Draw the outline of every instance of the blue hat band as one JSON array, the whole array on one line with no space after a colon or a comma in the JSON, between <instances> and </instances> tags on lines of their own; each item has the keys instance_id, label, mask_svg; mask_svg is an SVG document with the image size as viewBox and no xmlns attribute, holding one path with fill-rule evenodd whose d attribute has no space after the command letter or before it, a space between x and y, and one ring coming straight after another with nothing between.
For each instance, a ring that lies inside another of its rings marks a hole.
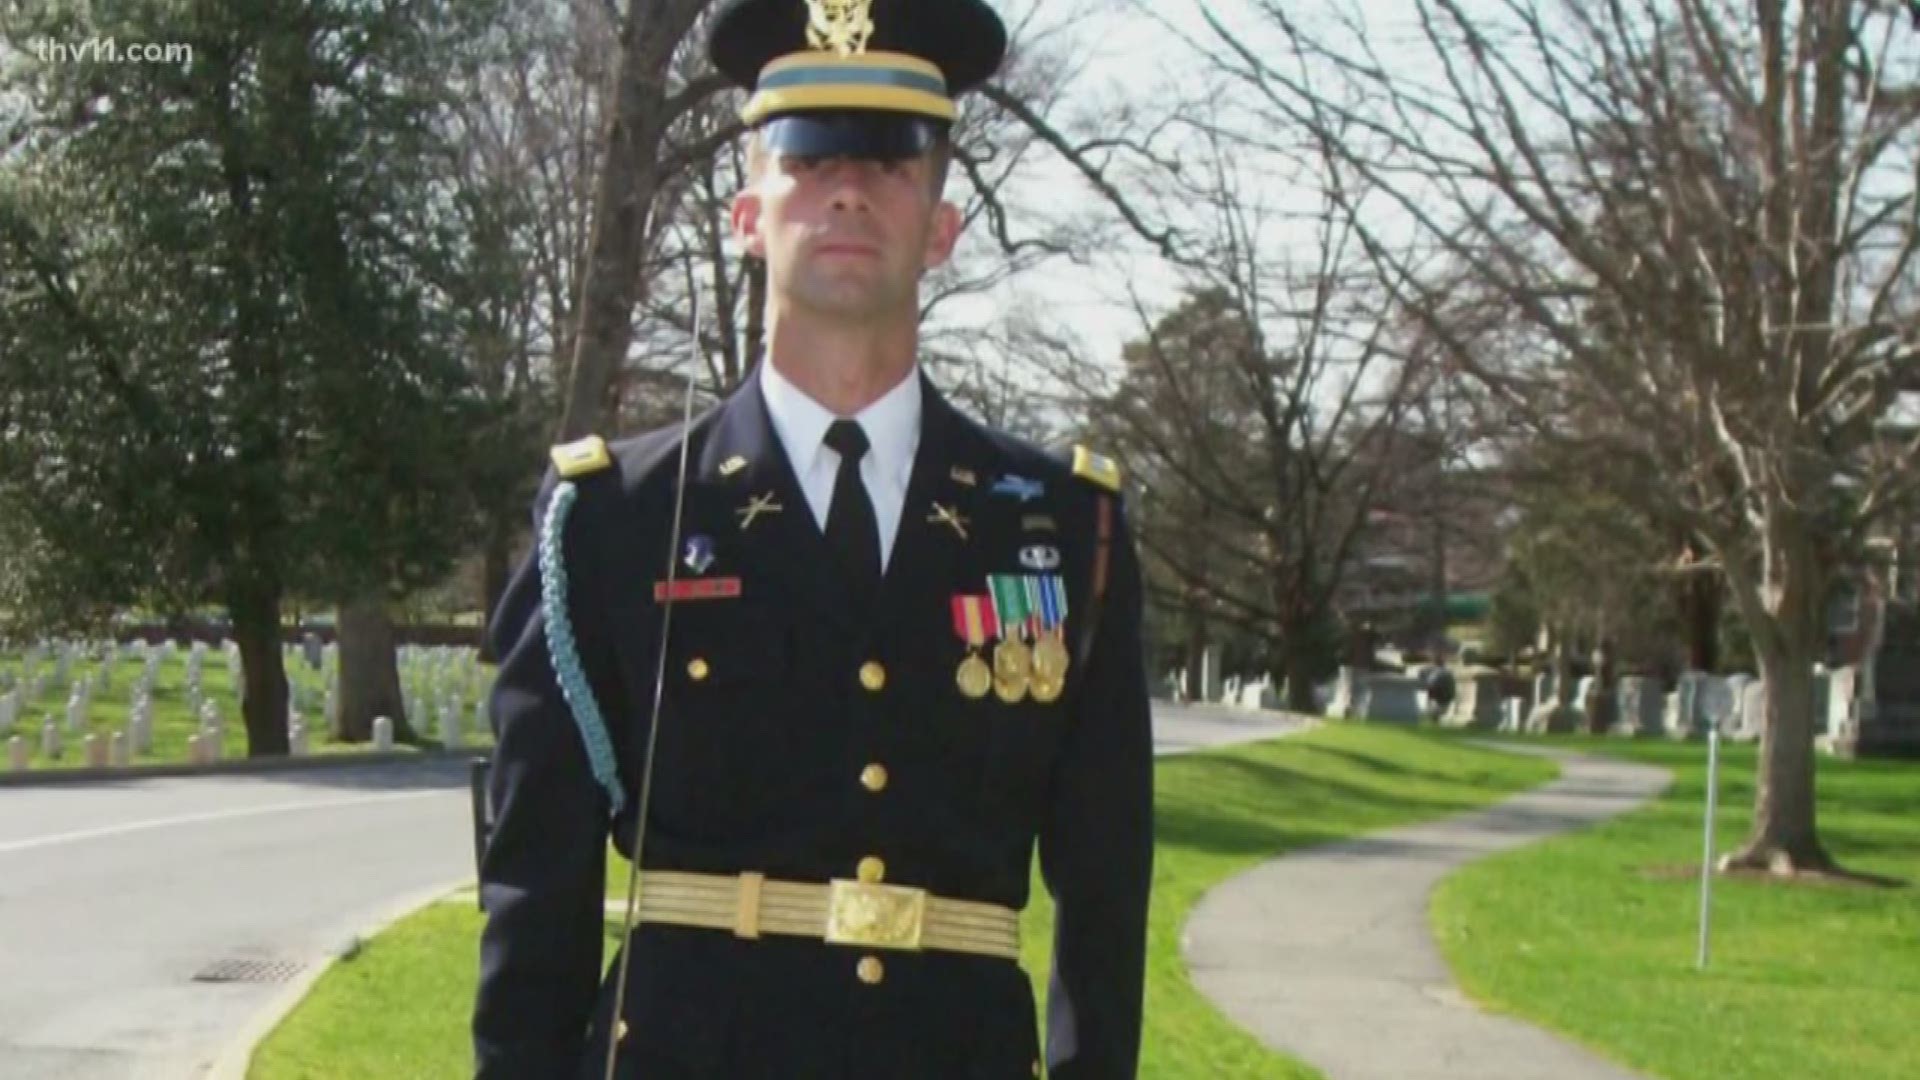
<instances>
[{"instance_id":1,"label":"blue hat band","mask_svg":"<svg viewBox=\"0 0 1920 1080\"><path fill-rule=\"evenodd\" d=\"M918 72L878 67L798 67L767 74L759 81L760 90L775 90L799 87L838 86L885 87L913 90L945 96L946 92L945 80Z\"/></svg>"}]
</instances>

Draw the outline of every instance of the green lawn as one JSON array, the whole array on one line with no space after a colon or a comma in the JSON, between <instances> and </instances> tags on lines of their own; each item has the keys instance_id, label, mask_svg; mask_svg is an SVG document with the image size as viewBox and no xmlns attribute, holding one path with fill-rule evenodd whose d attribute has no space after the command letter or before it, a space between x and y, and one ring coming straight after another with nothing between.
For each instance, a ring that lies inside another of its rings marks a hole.
<instances>
[{"instance_id":1,"label":"green lawn","mask_svg":"<svg viewBox=\"0 0 1920 1080\"><path fill-rule=\"evenodd\" d=\"M85 735L96 734L104 741L129 726L133 695L145 662L129 658L115 666L111 688L93 697L84 730L76 734L65 731L66 708L73 685L94 673L95 662L76 663L67 682L56 685L50 677L39 698L25 704L13 730L0 732L0 769L7 768L6 740L19 736L30 749L29 770L80 768L86 766ZM133 764L177 764L189 761L188 740L199 728L198 719L189 713L187 697L187 653L183 648L161 664L153 692L153 744L151 752L133 755ZM202 689L205 699L214 702L222 717L222 761L246 757L247 741L233 676L222 653L210 650L203 662ZM337 743L329 737L324 717L316 707L304 719L308 726L311 752L317 755L368 751L367 743ZM310 688L316 701L324 696L320 676L300 661L288 662L289 682ZM60 726L65 746L57 760L43 755L40 728L48 719ZM491 734L475 730L471 695L463 716L468 745L486 745ZM18 653L0 654L0 672L19 680L22 659ZM54 663L45 658L37 670L51 674ZM422 736L437 736L437 726L429 725Z\"/></svg>"},{"instance_id":2,"label":"green lawn","mask_svg":"<svg viewBox=\"0 0 1920 1080\"><path fill-rule=\"evenodd\" d=\"M1433 736L1386 728L1332 725L1306 735L1250 747L1162 761L1157 768L1157 854L1143 1076L1161 1080L1281 1080L1316 1076L1313 1071L1270 1052L1214 1011L1191 986L1178 952L1179 930L1192 906L1209 887L1278 853L1483 805L1551 778L1552 765L1483 751ZM467 904L434 906L405 920L323 978L311 996L264 1043L249 1074L253 1080L462 1077L471 1075L467 1023L472 1000L480 916ZM1051 909L1036 884L1036 902L1025 915L1026 967L1043 990L1051 936ZM609 867L609 880L624 888L625 867Z\"/></svg>"},{"instance_id":3,"label":"green lawn","mask_svg":"<svg viewBox=\"0 0 1920 1080\"><path fill-rule=\"evenodd\" d=\"M1704 746L1565 738L1551 744L1608 753L1670 768L1676 784L1658 803L1598 828L1496 857L1450 876L1437 893L1432 918L1444 952L1469 994L1485 1003L1568 1034L1651 1076L1680 1080L1907 1079L1920 1069L1920 890L1716 879L1711 964L1704 974L1695 969L1705 761ZM1846 761L1819 758L1819 821L1828 850L1849 868L1920 883L1920 765ZM1755 750L1737 745L1723 755L1716 845L1722 853L1741 841L1751 816Z\"/></svg>"}]
</instances>

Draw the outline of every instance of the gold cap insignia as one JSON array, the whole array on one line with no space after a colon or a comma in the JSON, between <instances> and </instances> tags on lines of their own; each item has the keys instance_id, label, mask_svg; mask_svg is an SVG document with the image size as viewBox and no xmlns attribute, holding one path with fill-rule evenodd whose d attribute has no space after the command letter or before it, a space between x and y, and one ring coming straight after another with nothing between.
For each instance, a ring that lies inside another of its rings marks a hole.
<instances>
[{"instance_id":1,"label":"gold cap insignia","mask_svg":"<svg viewBox=\"0 0 1920 1080\"><path fill-rule=\"evenodd\" d=\"M863 54L876 28L871 16L871 0L806 0L809 13L806 31L808 43L813 49L834 52L842 57Z\"/></svg>"}]
</instances>

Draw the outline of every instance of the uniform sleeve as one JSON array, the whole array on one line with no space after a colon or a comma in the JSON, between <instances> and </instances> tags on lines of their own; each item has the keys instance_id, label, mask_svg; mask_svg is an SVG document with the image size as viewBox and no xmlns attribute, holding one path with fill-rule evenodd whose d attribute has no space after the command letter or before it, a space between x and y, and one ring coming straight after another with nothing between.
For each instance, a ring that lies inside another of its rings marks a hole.
<instances>
[{"instance_id":1,"label":"uniform sleeve","mask_svg":"<svg viewBox=\"0 0 1920 1080\"><path fill-rule=\"evenodd\" d=\"M1142 590L1137 556L1123 520L1115 525L1109 591L1040 839L1041 871L1056 905L1055 942L1048 1002L1047 1059L1053 1080L1132 1080L1136 1073L1141 1032L1147 913L1152 871L1153 764L1150 713L1142 640Z\"/></svg>"},{"instance_id":2,"label":"uniform sleeve","mask_svg":"<svg viewBox=\"0 0 1920 1080\"><path fill-rule=\"evenodd\" d=\"M584 744L551 665L542 610L537 536L557 482L551 468L535 502L535 545L513 575L487 629L500 662L489 705L496 745L489 784L495 823L480 864L480 894L487 918L481 941L480 976L472 1026L478 1080L543 1080L576 1074L601 974L608 803L592 774ZM563 554L569 573L569 611L583 655L607 638L592 606L591 566L579 536L591 527L584 490L566 527ZM587 669L597 694L607 681L594 678L590 661Z\"/></svg>"}]
</instances>

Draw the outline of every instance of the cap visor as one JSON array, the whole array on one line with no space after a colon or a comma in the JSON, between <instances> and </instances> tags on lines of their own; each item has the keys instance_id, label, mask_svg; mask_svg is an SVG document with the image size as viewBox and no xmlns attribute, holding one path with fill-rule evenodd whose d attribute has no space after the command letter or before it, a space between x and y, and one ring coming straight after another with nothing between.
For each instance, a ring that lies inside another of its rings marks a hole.
<instances>
[{"instance_id":1,"label":"cap visor","mask_svg":"<svg viewBox=\"0 0 1920 1080\"><path fill-rule=\"evenodd\" d=\"M938 143L943 125L933 120L914 116L874 111L849 111L790 114L769 119L760 127L763 144L769 151L801 157L844 157L878 160L903 160L922 156Z\"/></svg>"}]
</instances>

